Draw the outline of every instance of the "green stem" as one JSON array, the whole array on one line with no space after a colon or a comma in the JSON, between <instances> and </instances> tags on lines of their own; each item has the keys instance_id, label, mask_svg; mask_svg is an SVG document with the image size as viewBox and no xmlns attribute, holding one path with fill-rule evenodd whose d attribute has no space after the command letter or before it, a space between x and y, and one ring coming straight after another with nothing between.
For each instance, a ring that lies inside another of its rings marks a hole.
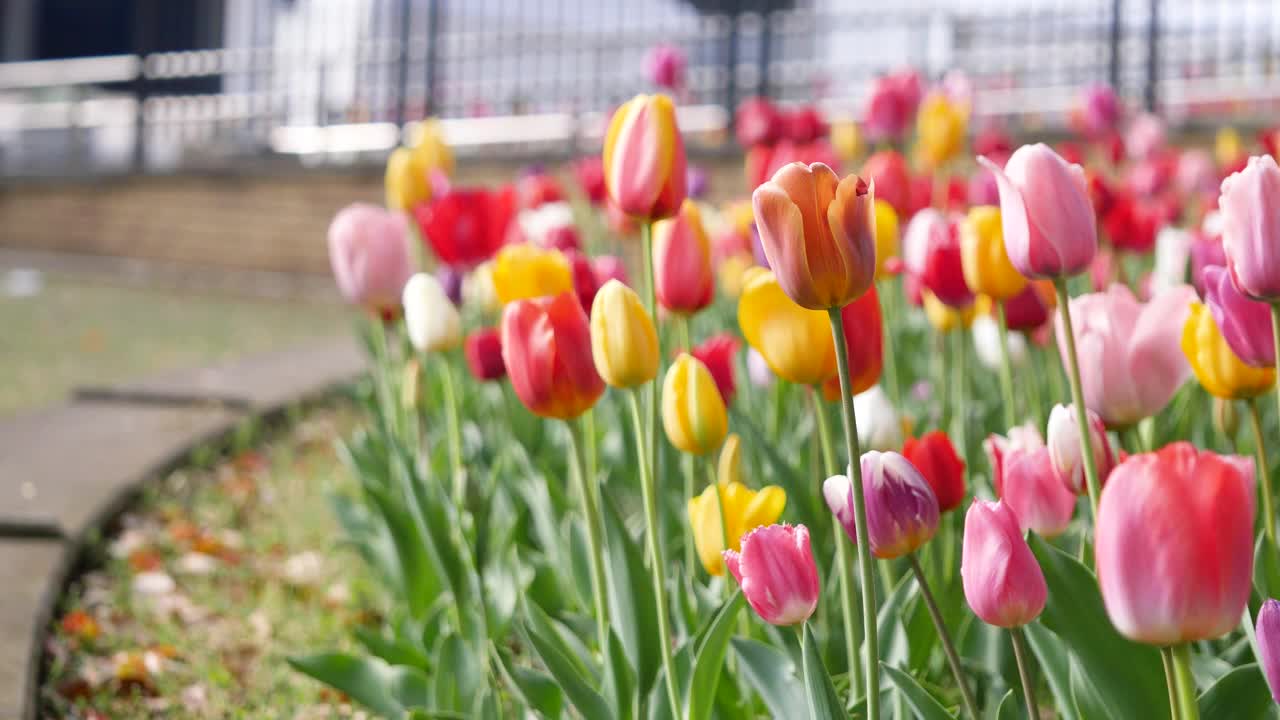
<instances>
[{"instance_id":1,"label":"green stem","mask_svg":"<svg viewBox=\"0 0 1280 720\"><path fill-rule=\"evenodd\" d=\"M389 349L385 323L376 316L370 321L373 325L372 342L374 359L373 376L375 395L385 430L389 436L396 436L395 417L396 413L389 383Z\"/></svg>"},{"instance_id":2,"label":"green stem","mask_svg":"<svg viewBox=\"0 0 1280 720\"><path fill-rule=\"evenodd\" d=\"M649 384L646 394L648 405L646 423L643 433L645 444L645 451L649 459L650 466L656 473L658 453L656 437L660 410L660 389L663 376L662 369L661 332L657 335L659 342L659 372L653 382ZM657 324L656 289L652 247L652 224L644 220L640 225L642 253L642 263L645 291L644 300L646 309L650 318Z\"/></svg>"},{"instance_id":3,"label":"green stem","mask_svg":"<svg viewBox=\"0 0 1280 720\"><path fill-rule=\"evenodd\" d=\"M1029 718L1039 718L1038 707L1035 696L1034 687L1031 676L1031 668L1022 629L1019 627L1009 628L1012 641L1014 652Z\"/></svg>"},{"instance_id":4,"label":"green stem","mask_svg":"<svg viewBox=\"0 0 1280 720\"><path fill-rule=\"evenodd\" d=\"M1041 385L1045 382L1045 377L1042 363L1043 359L1037 348L1030 348L1028 360L1032 370L1030 380L1027 384L1028 400L1031 406L1031 412L1038 428L1046 428L1045 410L1042 397L1043 397Z\"/></svg>"},{"instance_id":5,"label":"green stem","mask_svg":"<svg viewBox=\"0 0 1280 720\"><path fill-rule=\"evenodd\" d=\"M1261 413L1258 401L1256 397L1247 401L1255 444L1257 463L1257 474L1262 502L1262 515L1263 531L1274 548L1276 541L1274 507L1266 450L1266 446L1261 421Z\"/></svg>"},{"instance_id":6,"label":"green stem","mask_svg":"<svg viewBox=\"0 0 1280 720\"><path fill-rule=\"evenodd\" d=\"M697 575L698 560L696 554L696 548L691 523L687 522L683 524L682 536L684 548L684 564L687 572L692 577ZM684 493L686 498L692 498L696 496L693 473L685 469L684 476Z\"/></svg>"},{"instance_id":7,"label":"green stem","mask_svg":"<svg viewBox=\"0 0 1280 720\"><path fill-rule=\"evenodd\" d=\"M659 533L655 480L644 445L643 427L638 390L627 393L638 454L642 496L646 525L646 536L658 622L659 642L667 695L673 719L681 718L679 695L671 651L671 633L666 591L665 569Z\"/></svg>"},{"instance_id":8,"label":"green stem","mask_svg":"<svg viewBox=\"0 0 1280 720\"><path fill-rule=\"evenodd\" d=\"M1199 712L1195 681L1191 669L1190 646L1186 642L1172 647L1173 662L1178 689L1179 720L1199 720Z\"/></svg>"},{"instance_id":9,"label":"green stem","mask_svg":"<svg viewBox=\"0 0 1280 720\"><path fill-rule=\"evenodd\" d=\"M1178 704L1178 695L1176 674L1171 647L1161 647L1161 654L1165 675L1171 716L1171 720L1180 720L1180 716Z\"/></svg>"},{"instance_id":10,"label":"green stem","mask_svg":"<svg viewBox=\"0 0 1280 720\"><path fill-rule=\"evenodd\" d=\"M1009 353L1007 321L1003 302L995 302L999 335L1001 364L1000 373L1000 381L1004 410L1005 427L1011 430L1017 423L1016 399L1014 395L1011 362Z\"/></svg>"},{"instance_id":11,"label":"green stem","mask_svg":"<svg viewBox=\"0 0 1280 720\"><path fill-rule=\"evenodd\" d=\"M609 615L606 600L606 587L600 512L596 504L595 495L590 486L591 481L586 475L583 454L585 446L581 424L575 420L566 421L570 434L573 474L576 476L583 505L584 519L587 527L590 556L592 586L598 642L602 655L608 656Z\"/></svg>"},{"instance_id":12,"label":"green stem","mask_svg":"<svg viewBox=\"0 0 1280 720\"><path fill-rule=\"evenodd\" d=\"M967 438L968 428L966 408L966 391L968 386L966 349L965 338L966 334L962 328L957 328L951 332L954 336L951 368L953 372L953 377L950 383L952 394L953 416L953 433L959 454L968 467L968 445Z\"/></svg>"},{"instance_id":13,"label":"green stem","mask_svg":"<svg viewBox=\"0 0 1280 720\"><path fill-rule=\"evenodd\" d=\"M965 708L971 720L978 720L979 714L976 703L962 670L959 657L939 609L931 592L924 572L914 552L907 555L923 598L929 611L942 645L953 676L960 690Z\"/></svg>"},{"instance_id":14,"label":"green stem","mask_svg":"<svg viewBox=\"0 0 1280 720\"><path fill-rule=\"evenodd\" d=\"M452 482L452 491L455 504L459 509L465 507L466 494L465 477L462 461L462 451L458 407L450 360L441 356L439 363L442 387L446 410L446 430Z\"/></svg>"},{"instance_id":15,"label":"green stem","mask_svg":"<svg viewBox=\"0 0 1280 720\"><path fill-rule=\"evenodd\" d=\"M1079 431L1086 482L1093 518L1097 517L1100 487L1091 440L1092 435L1085 405L1069 305L1069 297L1065 278L1058 278L1054 281L1057 297L1057 301L1067 346L1067 355L1069 363L1069 378Z\"/></svg>"},{"instance_id":16,"label":"green stem","mask_svg":"<svg viewBox=\"0 0 1280 720\"><path fill-rule=\"evenodd\" d=\"M860 452L849 367L848 351L840 309L831 307L828 311L836 352L844 415L844 430L854 502L858 557L862 594L862 608L866 654L864 659L867 715L868 720L880 720L880 704L876 598L867 526L867 518L860 463Z\"/></svg>"},{"instance_id":17,"label":"green stem","mask_svg":"<svg viewBox=\"0 0 1280 720\"><path fill-rule=\"evenodd\" d=\"M689 316L684 314L677 314L674 319L677 331L677 340L679 344L678 350L681 352L692 353L691 329L690 328L691 322Z\"/></svg>"},{"instance_id":18,"label":"green stem","mask_svg":"<svg viewBox=\"0 0 1280 720\"><path fill-rule=\"evenodd\" d=\"M857 631L854 612L856 593L854 570L849 556L847 539L842 527L832 513L831 518L839 571L842 618L844 627L846 660L849 670L851 695L856 695L857 688L862 687L862 670L858 652ZM829 424L816 388L810 388L809 395L818 430L819 441L823 456L824 474L829 477L838 473L835 455L830 436Z\"/></svg>"},{"instance_id":19,"label":"green stem","mask_svg":"<svg viewBox=\"0 0 1280 720\"><path fill-rule=\"evenodd\" d=\"M893 328L897 319L898 306L897 299L900 295L897 277L892 277L881 281L880 285L887 290L879 295L884 316L883 329L884 374L886 389L891 400L897 408L902 406L901 390L896 359Z\"/></svg>"}]
</instances>

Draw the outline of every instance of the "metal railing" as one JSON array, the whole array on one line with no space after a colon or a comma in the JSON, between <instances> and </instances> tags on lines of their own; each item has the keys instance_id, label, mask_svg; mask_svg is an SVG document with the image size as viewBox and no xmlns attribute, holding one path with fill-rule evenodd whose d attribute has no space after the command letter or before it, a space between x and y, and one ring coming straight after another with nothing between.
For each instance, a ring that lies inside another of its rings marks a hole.
<instances>
[{"instance_id":1,"label":"metal railing","mask_svg":"<svg viewBox=\"0 0 1280 720\"><path fill-rule=\"evenodd\" d=\"M556 3L497 0L297 0L266 13L254 0L231 1L223 48L0 64L0 176L81 175L243 165L264 158L294 158L303 164L375 161L413 132L415 120L429 114L442 118L445 135L462 152L540 155L585 152L597 146L608 111L620 101L649 87L642 71L644 53L659 41L680 46L689 58L688 84L681 94L681 123L695 149L723 144L737 102L764 93L785 102L818 100L831 117L856 117L869 82L879 73L909 64L935 80L950 68L965 71L975 91L975 114L1021 126L1060 127L1083 85L1109 80L1131 104L1155 109L1175 122L1266 117L1280 106L1280 4L1267 0L896 0L889 4L799 0L790 9L769 11L767 0L698 0L699 9L673 0L560 0Z\"/></svg>"}]
</instances>

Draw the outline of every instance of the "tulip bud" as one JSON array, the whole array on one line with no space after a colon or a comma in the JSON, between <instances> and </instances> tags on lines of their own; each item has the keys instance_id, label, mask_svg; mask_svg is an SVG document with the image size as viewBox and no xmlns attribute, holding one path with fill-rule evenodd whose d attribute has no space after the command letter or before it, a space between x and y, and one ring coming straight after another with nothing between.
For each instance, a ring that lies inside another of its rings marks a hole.
<instances>
[{"instance_id":1,"label":"tulip bud","mask_svg":"<svg viewBox=\"0 0 1280 720\"><path fill-rule=\"evenodd\" d=\"M753 205L761 242L770 265L788 296L802 307L819 310L842 306L862 295L873 280L875 271L874 189L854 174L841 181L831 168L821 163L792 163L783 167L753 193Z\"/></svg>"},{"instance_id":2,"label":"tulip bud","mask_svg":"<svg viewBox=\"0 0 1280 720\"><path fill-rule=\"evenodd\" d=\"M967 130L968 114L965 108L949 99L944 94L935 92L925 99L919 109L917 117L917 129L918 143L916 149L921 160L930 168L938 168L943 166L962 151Z\"/></svg>"},{"instance_id":3,"label":"tulip bud","mask_svg":"<svg viewBox=\"0 0 1280 720\"><path fill-rule=\"evenodd\" d=\"M741 541L741 552L726 550L723 554L724 562L740 585L748 603L762 619L774 625L787 626L803 623L813 614L818 601L820 589L817 569L810 546L809 531L804 525L791 526L783 524L760 527L746 534Z\"/></svg>"},{"instance_id":4,"label":"tulip bud","mask_svg":"<svg viewBox=\"0 0 1280 720\"><path fill-rule=\"evenodd\" d=\"M1076 495L1056 475L1048 450L1035 426L1030 423L1010 430L1008 438L992 434L984 443L992 471L992 483L997 494L1018 518L1023 530L1029 529L1045 537L1053 537L1063 532L1070 523L1076 504Z\"/></svg>"},{"instance_id":5,"label":"tulip bud","mask_svg":"<svg viewBox=\"0 0 1280 720\"><path fill-rule=\"evenodd\" d=\"M631 388L652 381L657 375L659 360L658 338L655 327L637 293L616 280L610 280L598 292L591 310L590 322L591 326L592 353L596 369L607 384L614 387Z\"/></svg>"},{"instance_id":6,"label":"tulip bud","mask_svg":"<svg viewBox=\"0 0 1280 720\"><path fill-rule=\"evenodd\" d=\"M410 148L399 147L393 150L387 161L384 180L387 208L394 210L409 210L421 203L430 202L432 190L428 175L429 169L423 166Z\"/></svg>"},{"instance_id":7,"label":"tulip bud","mask_svg":"<svg viewBox=\"0 0 1280 720\"><path fill-rule=\"evenodd\" d=\"M592 342L587 318L575 296L568 291L559 295L514 301L504 309L501 327L502 357L516 395L530 410L539 416L566 420L576 418L592 407L603 393L605 387L592 362Z\"/></svg>"},{"instance_id":8,"label":"tulip bud","mask_svg":"<svg viewBox=\"0 0 1280 720\"><path fill-rule=\"evenodd\" d=\"M662 396L662 416L664 429L671 443L681 451L696 455L703 455L719 447L727 432L727 415L724 402L711 374L702 362L683 352L668 370L664 380Z\"/></svg>"},{"instance_id":9,"label":"tulip bud","mask_svg":"<svg viewBox=\"0 0 1280 720\"><path fill-rule=\"evenodd\" d=\"M1005 503L975 499L966 514L962 546L961 575L966 601L977 616L988 624L1006 628L1020 627L1034 621L1043 610L1047 597L1047 585L1042 571L1025 540L1017 517Z\"/></svg>"},{"instance_id":10,"label":"tulip bud","mask_svg":"<svg viewBox=\"0 0 1280 720\"><path fill-rule=\"evenodd\" d=\"M405 283L403 294L404 320L410 343L420 352L437 352L455 348L461 343L461 320L456 308L446 295L438 280L434 276L424 273L416 273Z\"/></svg>"},{"instance_id":11,"label":"tulip bud","mask_svg":"<svg viewBox=\"0 0 1280 720\"><path fill-rule=\"evenodd\" d=\"M862 481L866 504L868 538L872 554L881 559L894 559L913 552L934 536L938 523L939 509L937 499L925 478L906 458L897 453L870 451L861 456ZM852 481L846 475L836 475L827 479L823 486L823 494L829 509L841 524L851 541L857 543Z\"/></svg>"},{"instance_id":12,"label":"tulip bud","mask_svg":"<svg viewBox=\"0 0 1280 720\"><path fill-rule=\"evenodd\" d=\"M499 301L504 305L517 300L556 295L560 293L573 290L573 274L570 264L563 254L553 249L544 249L525 242L504 246L495 259L492 274L493 282Z\"/></svg>"},{"instance_id":13,"label":"tulip bud","mask_svg":"<svg viewBox=\"0 0 1280 720\"><path fill-rule=\"evenodd\" d=\"M1179 441L1156 452L1132 456L1114 469L1100 503L1094 532L1099 585L1110 621L1120 633L1135 641L1161 646L1217 638L1236 628L1251 593L1255 512L1253 461L1245 458L1218 455Z\"/></svg>"},{"instance_id":14,"label":"tulip bud","mask_svg":"<svg viewBox=\"0 0 1280 720\"><path fill-rule=\"evenodd\" d=\"M600 286L591 260L584 254L575 250L563 251L564 256L570 267L574 291L585 312L590 312L596 294Z\"/></svg>"},{"instance_id":15,"label":"tulip bud","mask_svg":"<svg viewBox=\"0 0 1280 720\"><path fill-rule=\"evenodd\" d=\"M1077 416L1074 405L1056 404L1050 413L1047 430L1049 455L1055 476L1068 489L1076 495L1084 495L1087 491ZM1116 461L1103 421L1092 410L1086 410L1089 421L1093 456L1101 483L1105 483Z\"/></svg>"},{"instance_id":16,"label":"tulip bud","mask_svg":"<svg viewBox=\"0 0 1280 720\"><path fill-rule=\"evenodd\" d=\"M887 262L900 255L900 226L898 214L891 203L881 198L876 198L874 205L874 212L876 259L875 280L880 280L893 274L886 268Z\"/></svg>"},{"instance_id":17,"label":"tulip bud","mask_svg":"<svg viewBox=\"0 0 1280 720\"><path fill-rule=\"evenodd\" d=\"M496 191L480 188L437 189L433 201L412 207L412 214L420 235L441 263L461 268L471 267L493 257L507 240L508 231L515 227L516 193L512 185Z\"/></svg>"},{"instance_id":18,"label":"tulip bud","mask_svg":"<svg viewBox=\"0 0 1280 720\"><path fill-rule=\"evenodd\" d=\"M500 333L497 328L483 328L468 335L464 342L464 352L469 369L475 378L482 381L496 380L505 376L506 372L502 356Z\"/></svg>"},{"instance_id":19,"label":"tulip bud","mask_svg":"<svg viewBox=\"0 0 1280 720\"><path fill-rule=\"evenodd\" d=\"M1203 289L1204 300L1228 346L1239 359L1248 365L1259 368L1274 368L1275 362L1274 338L1271 323L1271 308L1266 303L1249 299L1236 288L1226 267L1210 266L1203 268L1199 276Z\"/></svg>"},{"instance_id":20,"label":"tulip bud","mask_svg":"<svg viewBox=\"0 0 1280 720\"><path fill-rule=\"evenodd\" d=\"M896 450L902 446L903 438L903 429L901 416L890 400L887 394L879 384L855 396L853 403L858 429L859 441L862 448L881 451Z\"/></svg>"},{"instance_id":21,"label":"tulip bud","mask_svg":"<svg viewBox=\"0 0 1280 720\"><path fill-rule=\"evenodd\" d=\"M374 313L393 313L399 309L404 286L413 272L407 242L407 227L401 215L367 204L352 204L339 211L330 224L327 235L331 265L339 290L348 302L361 306Z\"/></svg>"},{"instance_id":22,"label":"tulip bud","mask_svg":"<svg viewBox=\"0 0 1280 720\"><path fill-rule=\"evenodd\" d=\"M730 405L736 392L735 371L734 359L740 344L736 337L728 333L721 333L708 338L691 350L691 354L706 366L713 378L726 406Z\"/></svg>"},{"instance_id":23,"label":"tulip bud","mask_svg":"<svg viewBox=\"0 0 1280 720\"><path fill-rule=\"evenodd\" d=\"M971 209L961 225L960 237L963 274L967 284L974 292L988 295L995 301L1002 302L1011 299L1020 293L1027 284L1027 279L1016 270L1010 261L1005 249L999 208L990 206L979 206Z\"/></svg>"},{"instance_id":24,"label":"tulip bud","mask_svg":"<svg viewBox=\"0 0 1280 720\"><path fill-rule=\"evenodd\" d=\"M1181 336L1181 348L1198 380L1212 396L1227 399L1246 399L1258 396L1270 390L1275 384L1275 367L1252 367L1246 364L1231 350L1206 306L1200 303L1193 303Z\"/></svg>"},{"instance_id":25,"label":"tulip bud","mask_svg":"<svg viewBox=\"0 0 1280 720\"><path fill-rule=\"evenodd\" d=\"M711 304L714 293L714 279L711 263L710 244L697 207L693 201L685 200L677 214L670 218L656 222L653 227L653 257L655 292L658 303L669 311L686 314L695 313Z\"/></svg>"},{"instance_id":26,"label":"tulip bud","mask_svg":"<svg viewBox=\"0 0 1280 720\"><path fill-rule=\"evenodd\" d=\"M1258 660L1265 676L1273 698L1276 702L1280 704L1280 602L1274 599L1267 599L1259 610L1255 630Z\"/></svg>"},{"instance_id":27,"label":"tulip bud","mask_svg":"<svg viewBox=\"0 0 1280 720\"><path fill-rule=\"evenodd\" d=\"M721 452L719 481L688 502L688 512L697 552L704 567L710 575L721 575L724 570L722 554L725 549L740 551L742 535L756 528L776 522L785 508L786 494L780 487L768 486L757 492L749 489L738 481L738 439L736 435L729 435ZM726 538L729 544L728 549L723 545Z\"/></svg>"},{"instance_id":28,"label":"tulip bud","mask_svg":"<svg viewBox=\"0 0 1280 720\"><path fill-rule=\"evenodd\" d=\"M765 360L772 372L790 382L803 385L817 385L836 374L836 359L829 318L826 313L803 308L789 298L772 272L760 270L747 279L738 306L738 322L746 340Z\"/></svg>"},{"instance_id":29,"label":"tulip bud","mask_svg":"<svg viewBox=\"0 0 1280 720\"><path fill-rule=\"evenodd\" d=\"M684 146L676 121L674 105L668 96L660 95L638 95L618 108L611 120L605 137L602 155L606 185L610 199L625 215L649 221L673 216L686 198L687 171Z\"/></svg>"},{"instance_id":30,"label":"tulip bud","mask_svg":"<svg viewBox=\"0 0 1280 720\"><path fill-rule=\"evenodd\" d=\"M1031 278L1053 278L1077 274L1088 268L1097 251L1096 219L1087 192L1083 170L1080 166L1069 164L1045 144L1022 146L1010 157L1003 169L986 158L978 159L996 178L999 190L1004 241L1009 260L1022 275Z\"/></svg>"},{"instance_id":31,"label":"tulip bud","mask_svg":"<svg viewBox=\"0 0 1280 720\"><path fill-rule=\"evenodd\" d=\"M601 255L595 257L592 262L598 285L602 286L610 280L617 280L625 285L630 285L625 265L619 257L612 255Z\"/></svg>"},{"instance_id":32,"label":"tulip bud","mask_svg":"<svg viewBox=\"0 0 1280 720\"><path fill-rule=\"evenodd\" d=\"M903 445L903 455L918 469L934 492L941 512L946 512L960 506L966 493L965 472L965 463L958 455L950 439L944 431L935 430L918 438L908 438Z\"/></svg>"},{"instance_id":33,"label":"tulip bud","mask_svg":"<svg viewBox=\"0 0 1280 720\"><path fill-rule=\"evenodd\" d=\"M933 292L925 289L920 293L927 320L934 329L940 333L945 333L962 328L971 327L974 321L980 316L979 309L979 304L985 302L989 308L989 301L984 300L985 296L981 296L972 304L957 309L945 304L935 296Z\"/></svg>"}]
</instances>

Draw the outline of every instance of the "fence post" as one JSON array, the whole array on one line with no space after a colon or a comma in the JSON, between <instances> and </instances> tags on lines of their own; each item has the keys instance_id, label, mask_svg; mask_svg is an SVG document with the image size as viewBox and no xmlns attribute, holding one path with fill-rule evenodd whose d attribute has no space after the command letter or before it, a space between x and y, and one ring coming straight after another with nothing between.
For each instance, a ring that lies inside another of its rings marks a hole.
<instances>
[{"instance_id":1,"label":"fence post","mask_svg":"<svg viewBox=\"0 0 1280 720\"><path fill-rule=\"evenodd\" d=\"M772 25L769 16L769 3L761 3L760 11L761 21L761 28L758 63L758 72L759 76L757 94L762 97L769 97L769 71L771 59Z\"/></svg>"},{"instance_id":2,"label":"fence post","mask_svg":"<svg viewBox=\"0 0 1280 720\"><path fill-rule=\"evenodd\" d=\"M1121 63L1122 21L1123 0L1112 0L1110 22L1110 34L1109 38L1110 50L1108 73L1108 81L1114 91L1119 92Z\"/></svg>"},{"instance_id":3,"label":"fence post","mask_svg":"<svg viewBox=\"0 0 1280 720\"><path fill-rule=\"evenodd\" d=\"M1157 104L1157 87L1159 68L1159 18L1160 0L1150 0L1148 26L1148 36L1146 85L1144 96L1144 104L1147 111L1154 112Z\"/></svg>"},{"instance_id":4,"label":"fence post","mask_svg":"<svg viewBox=\"0 0 1280 720\"><path fill-rule=\"evenodd\" d=\"M425 62L425 71L424 116L429 117L438 113L435 104L436 69L438 53L439 0L427 0L427 21L426 26L427 46Z\"/></svg>"},{"instance_id":5,"label":"fence post","mask_svg":"<svg viewBox=\"0 0 1280 720\"><path fill-rule=\"evenodd\" d=\"M738 0L725 0L725 11L728 21L728 31L726 39L725 68L726 73L724 103L724 108L729 118L730 127L733 124L737 102L737 74L736 70L738 65L740 36L738 21L740 14L740 8Z\"/></svg>"},{"instance_id":6,"label":"fence post","mask_svg":"<svg viewBox=\"0 0 1280 720\"><path fill-rule=\"evenodd\" d=\"M394 115L398 133L402 133L406 120L407 89L409 69L409 47L411 35L410 29L411 15L411 0L400 0L398 72L395 94L396 109Z\"/></svg>"},{"instance_id":7,"label":"fence post","mask_svg":"<svg viewBox=\"0 0 1280 720\"><path fill-rule=\"evenodd\" d=\"M141 173L146 171L146 138L145 105L148 93L148 81L146 75L146 62L151 42L152 18L153 5L146 0L139 0L135 3L133 20L134 42L134 52L138 60L138 64L132 87L135 103L135 129L132 163L132 172Z\"/></svg>"}]
</instances>

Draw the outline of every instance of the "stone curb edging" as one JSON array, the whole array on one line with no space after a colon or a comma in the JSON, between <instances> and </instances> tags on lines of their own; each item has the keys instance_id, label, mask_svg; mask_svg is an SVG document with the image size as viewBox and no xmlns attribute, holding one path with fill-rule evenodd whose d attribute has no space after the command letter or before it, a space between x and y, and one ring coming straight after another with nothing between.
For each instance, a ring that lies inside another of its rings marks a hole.
<instances>
[{"instance_id":1,"label":"stone curb edging","mask_svg":"<svg viewBox=\"0 0 1280 720\"><path fill-rule=\"evenodd\" d=\"M367 369L367 361L355 338L328 341L249 357L194 370L165 373L140 382L79 390L68 403L0 420L0 584L0 720L36 720L44 638L65 585L79 565L87 538L126 509L146 481L184 463L193 449L228 435L244 420L273 416L359 378Z\"/></svg>"}]
</instances>

